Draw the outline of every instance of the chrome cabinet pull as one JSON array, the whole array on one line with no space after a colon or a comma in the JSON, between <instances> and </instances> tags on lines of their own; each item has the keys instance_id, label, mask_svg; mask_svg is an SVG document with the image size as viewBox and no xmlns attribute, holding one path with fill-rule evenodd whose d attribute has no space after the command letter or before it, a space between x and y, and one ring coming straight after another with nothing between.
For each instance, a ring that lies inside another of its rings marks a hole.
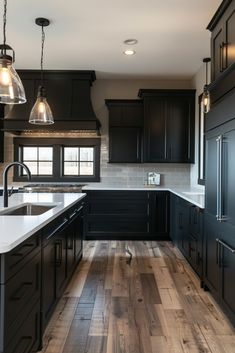
<instances>
[{"instance_id":1,"label":"chrome cabinet pull","mask_svg":"<svg viewBox=\"0 0 235 353\"><path fill-rule=\"evenodd\" d=\"M219 239L216 239L220 245L227 249L228 250L232 253L234 254L235 253L235 249L231 247L226 243L223 241Z\"/></svg>"},{"instance_id":2,"label":"chrome cabinet pull","mask_svg":"<svg viewBox=\"0 0 235 353\"><path fill-rule=\"evenodd\" d=\"M222 222L223 218L222 217L222 209L221 205L222 199L221 197L222 193L222 135L219 135L217 139L216 138L217 148L217 204L216 217L217 221Z\"/></svg>"}]
</instances>

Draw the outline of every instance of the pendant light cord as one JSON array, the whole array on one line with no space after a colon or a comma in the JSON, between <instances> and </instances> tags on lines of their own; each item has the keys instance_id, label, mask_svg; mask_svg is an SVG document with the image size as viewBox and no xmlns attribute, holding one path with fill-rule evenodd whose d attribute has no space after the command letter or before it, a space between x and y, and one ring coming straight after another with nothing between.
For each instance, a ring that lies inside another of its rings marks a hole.
<instances>
[{"instance_id":1,"label":"pendant light cord","mask_svg":"<svg viewBox=\"0 0 235 353\"><path fill-rule=\"evenodd\" d=\"M206 62L206 86L208 86L208 62Z\"/></svg>"},{"instance_id":2,"label":"pendant light cord","mask_svg":"<svg viewBox=\"0 0 235 353\"><path fill-rule=\"evenodd\" d=\"M7 11L7 0L4 0L4 6L3 21L3 44L5 48L6 42L6 23L7 19L6 21ZM3 53L6 54L6 49L3 49Z\"/></svg>"},{"instance_id":3,"label":"pendant light cord","mask_svg":"<svg viewBox=\"0 0 235 353\"><path fill-rule=\"evenodd\" d=\"M41 67L41 86L43 86L43 65L44 53L44 49L45 37L44 26L42 26L42 34L41 49L41 59L40 63Z\"/></svg>"}]
</instances>

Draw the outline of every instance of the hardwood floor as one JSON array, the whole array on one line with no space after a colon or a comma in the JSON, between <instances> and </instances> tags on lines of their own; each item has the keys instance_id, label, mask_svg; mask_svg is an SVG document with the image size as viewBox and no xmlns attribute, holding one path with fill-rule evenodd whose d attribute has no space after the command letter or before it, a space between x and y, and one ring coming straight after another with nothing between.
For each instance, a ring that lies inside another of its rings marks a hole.
<instances>
[{"instance_id":1,"label":"hardwood floor","mask_svg":"<svg viewBox=\"0 0 235 353\"><path fill-rule=\"evenodd\" d=\"M98 241L84 242L84 256L73 277L48 326L44 340L44 353L205 353L235 353L235 331L209 294L201 289L199 280L181 254L170 242Z\"/></svg>"}]
</instances>

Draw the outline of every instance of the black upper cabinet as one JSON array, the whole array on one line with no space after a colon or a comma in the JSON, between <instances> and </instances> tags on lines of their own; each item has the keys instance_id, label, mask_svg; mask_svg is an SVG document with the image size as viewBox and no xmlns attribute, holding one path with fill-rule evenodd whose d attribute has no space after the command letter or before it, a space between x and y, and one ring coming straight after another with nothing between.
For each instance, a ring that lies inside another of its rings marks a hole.
<instances>
[{"instance_id":1,"label":"black upper cabinet","mask_svg":"<svg viewBox=\"0 0 235 353\"><path fill-rule=\"evenodd\" d=\"M130 163L137 163L141 162L141 138L142 134L140 128L132 127L114 127L109 129L109 161L113 163L114 162L124 163L122 162Z\"/></svg>"},{"instance_id":2,"label":"black upper cabinet","mask_svg":"<svg viewBox=\"0 0 235 353\"><path fill-rule=\"evenodd\" d=\"M194 130L195 108L195 90L140 90L139 96L143 98L144 102L144 162L194 163Z\"/></svg>"},{"instance_id":3,"label":"black upper cabinet","mask_svg":"<svg viewBox=\"0 0 235 353\"><path fill-rule=\"evenodd\" d=\"M131 163L141 163L142 137L143 115L143 104L141 100L106 100L106 104L109 110L109 162L114 163L124 163L122 162Z\"/></svg>"},{"instance_id":4,"label":"black upper cabinet","mask_svg":"<svg viewBox=\"0 0 235 353\"><path fill-rule=\"evenodd\" d=\"M235 24L235 0L224 0L209 24L208 29L212 31L211 42L212 64L212 81L216 80L220 75L222 73L233 64L235 63L234 47L235 45L235 34L234 30Z\"/></svg>"}]
</instances>

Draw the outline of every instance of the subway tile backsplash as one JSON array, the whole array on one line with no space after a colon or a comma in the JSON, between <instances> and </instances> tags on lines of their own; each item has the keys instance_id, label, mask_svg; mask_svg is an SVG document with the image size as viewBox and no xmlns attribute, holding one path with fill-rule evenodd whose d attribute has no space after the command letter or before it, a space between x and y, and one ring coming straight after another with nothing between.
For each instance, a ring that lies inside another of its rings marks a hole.
<instances>
[{"instance_id":1,"label":"subway tile backsplash","mask_svg":"<svg viewBox=\"0 0 235 353\"><path fill-rule=\"evenodd\" d=\"M103 135L101 139L101 183L92 183L92 185L116 186L114 187L123 186L142 186L146 181L148 172L153 171L157 172L161 174L161 185L165 186L170 185L182 186L190 184L190 164L149 164L116 164L108 162L108 139L107 135ZM6 134L5 139L5 157L6 163L13 162L13 138L10 134ZM2 177L2 172L5 164L0 164L0 178ZM12 179L13 169L10 172L10 178ZM1 179L0 184L3 183ZM16 184L22 184L21 182Z\"/></svg>"}]
</instances>

